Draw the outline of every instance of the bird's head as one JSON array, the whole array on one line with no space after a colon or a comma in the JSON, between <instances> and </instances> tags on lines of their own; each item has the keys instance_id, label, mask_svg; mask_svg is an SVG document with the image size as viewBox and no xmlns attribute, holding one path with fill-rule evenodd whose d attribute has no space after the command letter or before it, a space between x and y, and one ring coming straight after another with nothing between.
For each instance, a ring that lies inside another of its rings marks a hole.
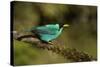
<instances>
[{"instance_id":1,"label":"bird's head","mask_svg":"<svg viewBox=\"0 0 100 67\"><path fill-rule=\"evenodd\" d=\"M66 28L70 26L69 24L60 24L60 28Z\"/></svg>"}]
</instances>

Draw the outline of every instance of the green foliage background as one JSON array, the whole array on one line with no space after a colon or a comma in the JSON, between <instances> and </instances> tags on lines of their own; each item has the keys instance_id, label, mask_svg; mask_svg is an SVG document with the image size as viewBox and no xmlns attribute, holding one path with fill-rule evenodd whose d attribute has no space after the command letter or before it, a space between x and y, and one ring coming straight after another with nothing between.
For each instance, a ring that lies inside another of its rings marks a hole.
<instances>
[{"instance_id":1,"label":"green foliage background","mask_svg":"<svg viewBox=\"0 0 100 67\"><path fill-rule=\"evenodd\" d=\"M18 2L14 2L13 5L13 11L14 9L13 18L13 26L14 26L13 30L15 30L19 32L20 33L28 33L22 31L30 29L33 26L39 26L39 24L44 23L42 24L55 23L66 23L70 25L70 27L65 29L64 30L60 36L55 40L54 41L55 45L65 46L67 48L74 48L80 51L83 51L91 55L95 58L97 58L97 7L95 6L88 6L74 5L52 4L36 3ZM35 64L46 64L57 63L61 63L70 62L70 60L67 60L63 57L57 54L47 50L43 50L31 45L31 44L23 42L18 41L14 39L13 42L14 40L14 65L18 65ZM46 19L53 19L52 22L50 22ZM41 12L38 11L37 8L40 8L41 10ZM43 22L41 22L41 21L43 18ZM46 23L44 20L47 20ZM43 15L43 17L40 16ZM35 45L37 44L32 44Z\"/></svg>"}]
</instances>

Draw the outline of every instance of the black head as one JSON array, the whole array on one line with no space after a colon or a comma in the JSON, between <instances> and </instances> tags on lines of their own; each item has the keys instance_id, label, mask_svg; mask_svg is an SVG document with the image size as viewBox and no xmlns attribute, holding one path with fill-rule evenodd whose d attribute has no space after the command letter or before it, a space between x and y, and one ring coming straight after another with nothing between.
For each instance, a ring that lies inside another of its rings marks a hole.
<instances>
[{"instance_id":1,"label":"black head","mask_svg":"<svg viewBox=\"0 0 100 67\"><path fill-rule=\"evenodd\" d=\"M68 27L70 26L67 24L59 24L61 29L63 26L63 28Z\"/></svg>"}]
</instances>

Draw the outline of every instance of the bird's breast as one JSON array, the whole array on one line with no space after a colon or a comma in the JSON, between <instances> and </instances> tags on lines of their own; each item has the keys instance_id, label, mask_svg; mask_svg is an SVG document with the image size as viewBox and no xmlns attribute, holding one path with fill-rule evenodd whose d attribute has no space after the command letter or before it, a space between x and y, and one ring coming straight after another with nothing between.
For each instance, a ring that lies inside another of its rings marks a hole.
<instances>
[{"instance_id":1,"label":"bird's breast","mask_svg":"<svg viewBox=\"0 0 100 67\"><path fill-rule=\"evenodd\" d=\"M43 34L41 35L41 39L48 42L49 41L51 41L55 39L60 35L62 30L59 30L55 32L56 33L52 35L48 34Z\"/></svg>"}]
</instances>

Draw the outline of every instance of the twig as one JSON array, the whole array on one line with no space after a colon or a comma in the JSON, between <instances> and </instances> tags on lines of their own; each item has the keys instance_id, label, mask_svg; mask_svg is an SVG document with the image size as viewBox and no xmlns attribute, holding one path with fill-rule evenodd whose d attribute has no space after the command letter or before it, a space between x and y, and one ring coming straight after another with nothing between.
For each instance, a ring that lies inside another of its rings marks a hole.
<instances>
[{"instance_id":1,"label":"twig","mask_svg":"<svg viewBox=\"0 0 100 67\"><path fill-rule=\"evenodd\" d=\"M67 59L71 60L73 62L79 62L90 61L94 61L95 59L91 56L87 54L84 52L79 51L75 49L68 48L64 49L62 49L59 47L55 47L51 45L49 46L49 45L44 47L40 47L38 48L45 49L46 49L61 55L65 57Z\"/></svg>"}]
</instances>

